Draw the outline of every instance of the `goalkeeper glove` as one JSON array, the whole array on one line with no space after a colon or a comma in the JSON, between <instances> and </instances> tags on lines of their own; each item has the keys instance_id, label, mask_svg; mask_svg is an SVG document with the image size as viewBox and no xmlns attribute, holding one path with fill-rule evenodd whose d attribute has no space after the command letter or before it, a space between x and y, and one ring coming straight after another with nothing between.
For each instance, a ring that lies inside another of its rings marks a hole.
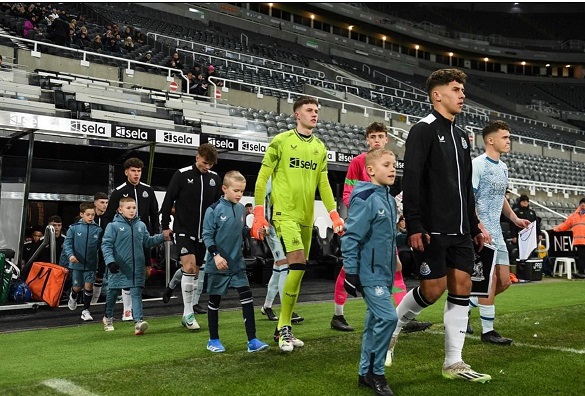
<instances>
[{"instance_id":1,"label":"goalkeeper glove","mask_svg":"<svg viewBox=\"0 0 585 396\"><path fill-rule=\"evenodd\" d=\"M251 230L250 232L252 237L256 239L262 240L264 239L264 235L260 233L261 228L268 229L270 226L265 217L264 206L258 205L254 209L254 218Z\"/></svg>"},{"instance_id":2,"label":"goalkeeper glove","mask_svg":"<svg viewBox=\"0 0 585 396\"><path fill-rule=\"evenodd\" d=\"M333 224L333 231L340 236L344 234L344 220L340 217L338 212L336 210L332 210L329 214Z\"/></svg>"}]
</instances>

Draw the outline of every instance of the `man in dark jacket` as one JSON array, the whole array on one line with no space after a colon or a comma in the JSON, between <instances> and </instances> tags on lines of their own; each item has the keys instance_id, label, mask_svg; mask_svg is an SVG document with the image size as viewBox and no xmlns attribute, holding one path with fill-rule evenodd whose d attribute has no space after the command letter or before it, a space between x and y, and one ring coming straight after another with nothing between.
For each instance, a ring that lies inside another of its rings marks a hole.
<instances>
[{"instance_id":1,"label":"man in dark jacket","mask_svg":"<svg viewBox=\"0 0 585 396\"><path fill-rule=\"evenodd\" d=\"M534 210L529 207L530 204L528 195L522 194L518 200L518 207L514 209L514 213L521 219L525 219L531 222L536 221L537 229L537 233L539 240L542 239L540 225L540 219L536 214ZM512 243L517 244L517 239L520 228L516 227L513 223L510 223L511 239Z\"/></svg>"},{"instance_id":2,"label":"man in dark jacket","mask_svg":"<svg viewBox=\"0 0 585 396\"><path fill-rule=\"evenodd\" d=\"M202 239L203 219L206 209L220 198L222 194L221 186L222 182L218 175L210 170L217 162L217 149L212 144L206 143L200 146L196 158L195 164L176 171L169 184L161 209L163 233L170 233L170 222L172 213L174 217L172 229L175 236L175 242L179 255L182 268L176 273L163 294L163 302L168 302L175 287L180 281L183 299L184 307L182 323L187 329L196 330L200 328L195 318L195 313L204 313L197 303L197 312L194 311L194 298L200 295L204 273L201 267L204 263L205 251L205 246ZM197 278L201 278L200 283L196 285Z\"/></svg>"},{"instance_id":3,"label":"man in dark jacket","mask_svg":"<svg viewBox=\"0 0 585 396\"><path fill-rule=\"evenodd\" d=\"M103 223L102 227L106 227L108 223L112 221L118 209L120 199L124 197L131 197L135 199L137 208L137 213L141 221L145 224L150 235L154 235L158 233L160 229L158 211L158 203L154 191L150 185L141 182L140 180L144 164L139 158L129 158L124 163L125 173L127 180L112 191L109 198L109 203L102 219ZM124 314L122 320L127 321L133 320L132 311L132 301L129 289L123 289L122 293L122 297L124 305ZM150 250L144 252L145 257L146 275L148 277L150 273L151 257Z\"/></svg>"},{"instance_id":4,"label":"man in dark jacket","mask_svg":"<svg viewBox=\"0 0 585 396\"><path fill-rule=\"evenodd\" d=\"M445 358L442 370L443 378L483 382L491 380L491 376L476 372L461 359L465 337L474 258L474 241L480 251L483 247L483 237L476 212L472 184L472 164L470 154L470 143L467 134L454 126L455 116L463 112L465 73L456 69L442 69L432 73L427 80L426 87L433 106L432 113L420 120L409 132L404 160L403 195L404 214L408 225L408 243L420 260L420 286L409 291L397 308L398 324L392 338L385 365L391 365L398 335L404 326L424 309L437 301L447 288L448 295L444 312L445 342Z\"/></svg>"}]
</instances>

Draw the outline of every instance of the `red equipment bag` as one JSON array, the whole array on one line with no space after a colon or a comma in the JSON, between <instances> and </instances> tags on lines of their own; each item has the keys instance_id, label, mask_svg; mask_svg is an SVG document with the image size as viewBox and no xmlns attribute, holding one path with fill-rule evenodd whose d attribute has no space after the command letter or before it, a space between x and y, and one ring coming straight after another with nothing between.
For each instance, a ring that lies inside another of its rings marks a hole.
<instances>
[{"instance_id":1,"label":"red equipment bag","mask_svg":"<svg viewBox=\"0 0 585 396\"><path fill-rule=\"evenodd\" d=\"M56 264L41 262L34 262L28 275L26 283L31 291L33 300L42 301L46 302L50 307L58 307L69 271L68 269Z\"/></svg>"}]
</instances>

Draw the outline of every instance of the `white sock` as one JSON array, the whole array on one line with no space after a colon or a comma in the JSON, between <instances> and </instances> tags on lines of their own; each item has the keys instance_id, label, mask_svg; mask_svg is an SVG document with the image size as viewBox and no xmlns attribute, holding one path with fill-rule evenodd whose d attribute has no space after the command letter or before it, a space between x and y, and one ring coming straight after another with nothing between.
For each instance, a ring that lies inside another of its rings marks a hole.
<instances>
[{"instance_id":1,"label":"white sock","mask_svg":"<svg viewBox=\"0 0 585 396\"><path fill-rule=\"evenodd\" d=\"M344 314L344 305L336 304L335 303L334 314L334 315L339 316L343 316Z\"/></svg>"},{"instance_id":2,"label":"white sock","mask_svg":"<svg viewBox=\"0 0 585 396\"><path fill-rule=\"evenodd\" d=\"M444 367L447 367L457 362L462 361L462 351L465 340L466 329L468 317L468 311L469 301L463 301L469 299L466 297L456 297L449 295L445 304L444 317L445 339L445 354ZM456 301L456 303L451 301Z\"/></svg>"},{"instance_id":3,"label":"white sock","mask_svg":"<svg viewBox=\"0 0 585 396\"><path fill-rule=\"evenodd\" d=\"M280 302L282 305L284 287L288 276L289 270L289 266L288 264L284 264L280 266L280 275L278 283L278 289L280 298Z\"/></svg>"},{"instance_id":4,"label":"white sock","mask_svg":"<svg viewBox=\"0 0 585 396\"><path fill-rule=\"evenodd\" d=\"M470 296L469 303L469 310L471 310L471 309L479 306L478 296Z\"/></svg>"},{"instance_id":5,"label":"white sock","mask_svg":"<svg viewBox=\"0 0 585 396\"><path fill-rule=\"evenodd\" d=\"M205 274L205 270L204 266L200 268L200 269L196 286L194 292L193 305L195 305L199 304L200 297L202 293L203 289Z\"/></svg>"},{"instance_id":6,"label":"white sock","mask_svg":"<svg viewBox=\"0 0 585 396\"><path fill-rule=\"evenodd\" d=\"M174 274L170 281L169 282L169 288L174 289L175 289L178 284L181 283L183 273L181 268L179 268Z\"/></svg>"},{"instance_id":7,"label":"white sock","mask_svg":"<svg viewBox=\"0 0 585 396\"><path fill-rule=\"evenodd\" d=\"M431 304L426 304L426 306L422 306L416 301L414 293L416 293L419 300L422 298L419 287L415 287L408 292L404 297L396 309L398 318L398 322L395 330L392 336L398 336L404 326L417 316L424 308Z\"/></svg>"},{"instance_id":8,"label":"white sock","mask_svg":"<svg viewBox=\"0 0 585 396\"><path fill-rule=\"evenodd\" d=\"M482 327L482 334L489 332L494 330L495 308L495 305L487 305L479 304L479 308L480 316Z\"/></svg>"},{"instance_id":9,"label":"white sock","mask_svg":"<svg viewBox=\"0 0 585 396\"><path fill-rule=\"evenodd\" d=\"M193 306L194 292L196 280L194 274L188 274L184 273L181 280L181 284L182 294L184 305L184 309L183 316L188 316L186 315L194 314Z\"/></svg>"},{"instance_id":10,"label":"white sock","mask_svg":"<svg viewBox=\"0 0 585 396\"><path fill-rule=\"evenodd\" d=\"M275 264L273 266L272 273L271 277L267 286L267 292L265 300L264 307L271 308L274 300L279 290L279 281L281 273L280 271L280 267Z\"/></svg>"},{"instance_id":11,"label":"white sock","mask_svg":"<svg viewBox=\"0 0 585 396\"><path fill-rule=\"evenodd\" d=\"M124 312L128 311L132 311L132 302L130 290L126 290L122 289L122 299L124 308Z\"/></svg>"},{"instance_id":12,"label":"white sock","mask_svg":"<svg viewBox=\"0 0 585 396\"><path fill-rule=\"evenodd\" d=\"M94 283L93 294L92 299L90 304L93 305L95 305L98 301L101 294L102 286L96 286Z\"/></svg>"}]
</instances>

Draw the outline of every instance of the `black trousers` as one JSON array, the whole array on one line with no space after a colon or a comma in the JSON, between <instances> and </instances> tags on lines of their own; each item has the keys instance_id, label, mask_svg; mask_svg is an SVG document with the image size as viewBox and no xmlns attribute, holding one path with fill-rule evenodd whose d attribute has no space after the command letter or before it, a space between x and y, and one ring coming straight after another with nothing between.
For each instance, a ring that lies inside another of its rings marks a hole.
<instances>
[{"instance_id":1,"label":"black trousers","mask_svg":"<svg viewBox=\"0 0 585 396\"><path fill-rule=\"evenodd\" d=\"M578 273L583 274L585 274L585 245L576 245L578 256L577 262L576 264Z\"/></svg>"}]
</instances>

